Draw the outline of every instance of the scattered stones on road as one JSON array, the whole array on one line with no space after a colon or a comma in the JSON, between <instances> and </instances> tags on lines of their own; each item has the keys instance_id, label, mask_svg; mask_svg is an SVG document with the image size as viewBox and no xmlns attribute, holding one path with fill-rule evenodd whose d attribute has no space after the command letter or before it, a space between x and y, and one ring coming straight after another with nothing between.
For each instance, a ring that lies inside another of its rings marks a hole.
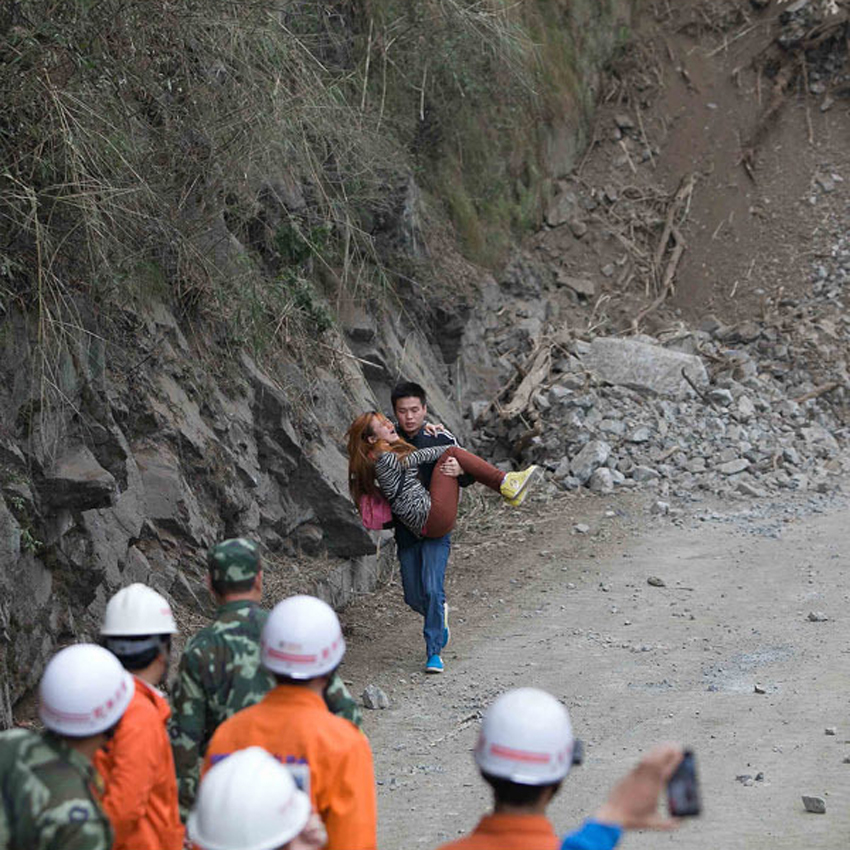
<instances>
[{"instance_id":1,"label":"scattered stones on road","mask_svg":"<svg viewBox=\"0 0 850 850\"><path fill-rule=\"evenodd\" d=\"M369 684L364 690L361 696L361 700L365 708L375 710L388 708L390 703L387 695L381 688L374 684Z\"/></svg>"},{"instance_id":2,"label":"scattered stones on road","mask_svg":"<svg viewBox=\"0 0 850 850\"><path fill-rule=\"evenodd\" d=\"M823 814L826 812L826 806L825 801L822 797L803 795L802 797L802 801L806 811L810 813Z\"/></svg>"}]
</instances>

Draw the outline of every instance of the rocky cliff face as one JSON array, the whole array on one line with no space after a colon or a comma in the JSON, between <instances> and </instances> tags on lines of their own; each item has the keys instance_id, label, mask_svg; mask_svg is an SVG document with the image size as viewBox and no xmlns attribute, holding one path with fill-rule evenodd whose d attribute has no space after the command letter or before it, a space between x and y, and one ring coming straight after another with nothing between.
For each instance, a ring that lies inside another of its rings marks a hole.
<instances>
[{"instance_id":1,"label":"rocky cliff face","mask_svg":"<svg viewBox=\"0 0 850 850\"><path fill-rule=\"evenodd\" d=\"M133 329L133 344L106 362L99 339L70 352L58 371L64 404L41 421L37 393L24 379L28 363L19 359L28 339L24 322L5 337L2 401L4 426L0 444L0 576L0 617L5 629L6 718L10 717L10 702L37 681L43 661L56 642L91 635L109 595L127 582L143 581L186 605L205 606L204 551L216 540L239 534L259 538L270 555L270 569L286 570L287 555L324 555L331 571L305 588L342 605L353 591L371 590L379 576L375 541L362 526L348 495L344 432L358 412L388 405L389 386L402 375L422 382L430 392L433 407L450 428L463 429L456 402L448 394L450 370L478 392L486 390L489 354L474 345L482 319L476 314L459 325L473 336L473 345L447 363L440 346L398 319L377 320L361 310L344 311L345 332L335 340L340 350L308 372L289 362L267 372L243 352L223 367L185 336L173 315L160 303L143 313L125 311L124 319ZM28 415L32 437L17 441L13 434ZM495 296L495 283L484 282L481 296Z\"/></svg>"},{"instance_id":2,"label":"rocky cliff face","mask_svg":"<svg viewBox=\"0 0 850 850\"><path fill-rule=\"evenodd\" d=\"M502 282L463 261L451 248L435 250L421 232L419 187L411 176L399 193L380 237L392 241L394 250L449 277L445 291L430 298L400 289L397 300L382 308L342 296L326 306L334 313L335 327L322 337L320 361L259 362L238 348L226 345L155 297L117 309L104 323L90 299L67 305L86 332L62 336L49 350L40 344L43 329L35 311L21 300L4 300L0 339L0 619L4 631L0 650L0 725L9 725L15 703L37 682L47 656L62 642L94 637L107 597L133 580L147 583L189 610L208 606L204 585L204 550L216 540L238 534L259 538L268 554L268 572L286 586L318 594L341 606L356 592L370 591L392 563L392 552L377 556L376 537L364 531L347 493L344 432L355 415L370 408L388 409L390 388L402 376L425 385L434 414L456 433L466 434L464 414L472 400L493 398L513 366L487 342L505 302L515 298L517 273L509 271ZM232 230L223 214L204 217L194 236L196 249L236 275L245 229ZM589 14L583 67L590 81L610 50L621 4L613 3L598 15L593 4L575 4ZM578 113L553 119L547 181L569 167L585 128ZM258 209L272 197L286 215L297 211L303 189L287 176L257 185ZM533 296L518 334L532 334L551 308ZM294 574L294 556L318 559L314 571Z\"/></svg>"}]
</instances>

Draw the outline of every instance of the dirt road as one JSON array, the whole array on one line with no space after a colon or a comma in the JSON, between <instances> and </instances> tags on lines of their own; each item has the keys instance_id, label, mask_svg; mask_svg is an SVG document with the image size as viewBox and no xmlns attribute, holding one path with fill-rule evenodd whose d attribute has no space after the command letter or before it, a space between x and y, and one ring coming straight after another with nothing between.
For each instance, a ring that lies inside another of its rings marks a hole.
<instances>
[{"instance_id":1,"label":"dirt road","mask_svg":"<svg viewBox=\"0 0 850 850\"><path fill-rule=\"evenodd\" d=\"M843 499L802 495L781 504L694 505L690 515L651 517L645 497L631 496L614 499L563 497L520 513L501 509L472 516L467 525L478 530L459 534L450 568L453 642L446 652L447 672L441 678L422 675L421 620L404 608L397 583L343 612L351 643L343 674L357 694L371 681L390 694L390 710L367 712L366 729L373 743L379 791L381 848L430 848L471 828L490 800L470 758L481 710L503 689L524 684L542 687L563 699L587 748L587 763L570 775L549 812L561 832L576 824L602 800L610 783L655 741L679 740L696 750L704 789L706 815L674 835L629 835L626 846L637 848L664 846L772 848L847 847L850 832L850 728L847 667L850 528ZM826 815L805 814L800 794L824 796ZM829 617L825 622L811 622L807 615L820 610ZM648 576L661 577L666 587L649 586ZM590 526L585 534L575 532L577 522Z\"/></svg>"}]
</instances>

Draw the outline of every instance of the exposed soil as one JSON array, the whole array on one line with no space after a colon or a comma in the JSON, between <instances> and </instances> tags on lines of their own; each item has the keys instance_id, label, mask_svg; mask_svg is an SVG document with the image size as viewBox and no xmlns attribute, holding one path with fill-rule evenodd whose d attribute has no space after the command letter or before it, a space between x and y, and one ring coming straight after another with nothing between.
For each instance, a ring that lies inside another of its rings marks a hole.
<instances>
[{"instance_id":1,"label":"exposed soil","mask_svg":"<svg viewBox=\"0 0 850 850\"><path fill-rule=\"evenodd\" d=\"M379 845L386 848L433 847L470 829L489 804L487 788L477 775L471 754L481 712L501 690L529 684L551 691L568 705L577 735L587 743L587 763L570 775L549 813L560 831L568 831L603 800L608 787L654 742L677 739L697 751L706 815L671 837L654 834L629 836L634 848L683 843L691 847L785 848L842 846L850 831L848 692L845 675L848 633L844 617L850 592L846 555L850 542L843 499L806 496L757 507L706 507L693 517L649 517L642 497L599 498L564 495L519 512L477 510L457 536L447 583L453 633L444 676L428 677L422 671L421 619L404 607L397 583L346 609L343 616L350 643L343 674L357 695L368 682L381 686L392 700L389 710L366 712L365 728L372 742L379 785ZM822 795L828 804L825 817L804 813L801 794ZM827 622L809 622L809 611L825 611ZM649 575L664 579L665 588L647 585ZM588 534L575 533L578 521L591 526Z\"/></svg>"},{"instance_id":2,"label":"exposed soil","mask_svg":"<svg viewBox=\"0 0 850 850\"><path fill-rule=\"evenodd\" d=\"M536 244L545 245L569 274L591 278L605 298L601 310L619 326L628 327L635 313L658 293L658 280L650 280L634 247L651 253L660 234L664 199L672 195L685 177L695 175L696 184L681 224L686 246L676 272L674 290L664 306L643 325L651 333L682 319L696 324L710 312L729 323L744 317L760 318L769 303L802 295L809 290L812 259L826 249L830 214L845 208L850 194L850 102L845 95L846 73L824 75L824 82L814 82L816 67L799 74L773 119L766 124L749 174L743 162L744 152L770 102L772 81L761 68L762 60L780 32L779 16L788 6L771 3L760 13L742 0L647 3L635 41L615 63L603 89L594 131L594 150L562 186L593 197L597 204L589 215L587 236L576 240L564 227L537 234ZM818 184L817 176L834 173L848 177L827 194ZM620 132L615 118L624 116L634 125ZM616 271L609 278L600 271L610 262ZM617 200L605 196L613 188Z\"/></svg>"}]
</instances>

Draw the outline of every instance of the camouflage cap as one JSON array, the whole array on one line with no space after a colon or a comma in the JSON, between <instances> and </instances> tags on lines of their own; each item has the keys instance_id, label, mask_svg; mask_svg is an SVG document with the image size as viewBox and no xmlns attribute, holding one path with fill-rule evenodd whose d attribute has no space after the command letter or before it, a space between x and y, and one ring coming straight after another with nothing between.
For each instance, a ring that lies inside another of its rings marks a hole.
<instances>
[{"instance_id":1,"label":"camouflage cap","mask_svg":"<svg viewBox=\"0 0 850 850\"><path fill-rule=\"evenodd\" d=\"M234 583L252 579L257 575L260 569L260 555L258 543L245 538L235 538L220 542L210 549L206 558L212 581L227 583Z\"/></svg>"}]
</instances>

